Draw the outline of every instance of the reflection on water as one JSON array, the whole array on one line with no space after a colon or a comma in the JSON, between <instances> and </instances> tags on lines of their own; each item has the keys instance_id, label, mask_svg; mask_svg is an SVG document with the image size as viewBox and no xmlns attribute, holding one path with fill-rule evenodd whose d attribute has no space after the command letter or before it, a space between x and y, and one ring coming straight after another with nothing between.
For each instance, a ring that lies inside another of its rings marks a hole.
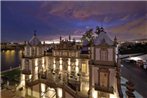
<instances>
[{"instance_id":1,"label":"reflection on water","mask_svg":"<svg viewBox=\"0 0 147 98\"><path fill-rule=\"evenodd\" d=\"M14 68L14 67L19 66L21 61L20 62L22 54L22 50L3 50L1 53L1 69L2 71L7 69L11 67Z\"/></svg>"}]
</instances>

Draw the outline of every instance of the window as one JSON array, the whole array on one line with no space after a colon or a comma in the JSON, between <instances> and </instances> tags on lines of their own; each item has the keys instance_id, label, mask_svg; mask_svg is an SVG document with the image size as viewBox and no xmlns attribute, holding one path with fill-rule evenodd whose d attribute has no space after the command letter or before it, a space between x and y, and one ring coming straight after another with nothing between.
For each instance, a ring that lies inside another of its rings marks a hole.
<instances>
[{"instance_id":1,"label":"window","mask_svg":"<svg viewBox=\"0 0 147 98\"><path fill-rule=\"evenodd\" d=\"M59 56L59 52L57 50L56 52L56 56Z\"/></svg>"},{"instance_id":2,"label":"window","mask_svg":"<svg viewBox=\"0 0 147 98\"><path fill-rule=\"evenodd\" d=\"M29 61L30 60L26 59L25 64L26 65L25 69L29 70Z\"/></svg>"},{"instance_id":3,"label":"window","mask_svg":"<svg viewBox=\"0 0 147 98\"><path fill-rule=\"evenodd\" d=\"M108 59L108 51L106 50L102 50L101 48L100 55L100 59L103 61L107 61Z\"/></svg>"},{"instance_id":4,"label":"window","mask_svg":"<svg viewBox=\"0 0 147 98\"><path fill-rule=\"evenodd\" d=\"M70 56L74 57L75 55L75 53L73 52L71 52L72 55Z\"/></svg>"},{"instance_id":5,"label":"window","mask_svg":"<svg viewBox=\"0 0 147 98\"><path fill-rule=\"evenodd\" d=\"M67 56L67 52L65 50L64 55L65 56Z\"/></svg>"},{"instance_id":6,"label":"window","mask_svg":"<svg viewBox=\"0 0 147 98\"><path fill-rule=\"evenodd\" d=\"M108 73L102 72L100 72L100 86L105 87L107 87L108 83Z\"/></svg>"},{"instance_id":7,"label":"window","mask_svg":"<svg viewBox=\"0 0 147 98\"><path fill-rule=\"evenodd\" d=\"M87 73L87 68L86 64L82 64L82 72Z\"/></svg>"},{"instance_id":8,"label":"window","mask_svg":"<svg viewBox=\"0 0 147 98\"><path fill-rule=\"evenodd\" d=\"M110 71L108 69L102 68L98 70L99 78L98 77L99 81L98 79L99 83L98 82L99 86L106 88L109 86L109 77Z\"/></svg>"}]
</instances>

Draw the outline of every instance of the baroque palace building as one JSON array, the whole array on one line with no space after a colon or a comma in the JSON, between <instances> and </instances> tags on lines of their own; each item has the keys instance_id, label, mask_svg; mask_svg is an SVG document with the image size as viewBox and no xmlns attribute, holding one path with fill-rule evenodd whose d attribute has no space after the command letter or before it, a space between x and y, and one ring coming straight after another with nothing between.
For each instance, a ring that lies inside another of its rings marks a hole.
<instances>
[{"instance_id":1,"label":"baroque palace building","mask_svg":"<svg viewBox=\"0 0 147 98\"><path fill-rule=\"evenodd\" d=\"M120 84L120 77L119 66L120 66L118 58L117 47L117 39L112 40L105 31L101 28L97 28L95 33L96 36L91 39L91 44L86 36L81 43L77 43L75 40L71 40L70 35L68 40L63 39L60 37L60 44L52 44L52 46L48 47L44 44L41 44L41 41L37 37L35 33L32 38L28 43L27 41L23 52L23 56L21 62L21 68L22 72L21 76L21 80L19 88L23 89L25 96L30 96L36 98L122 98Z\"/></svg>"}]
</instances>

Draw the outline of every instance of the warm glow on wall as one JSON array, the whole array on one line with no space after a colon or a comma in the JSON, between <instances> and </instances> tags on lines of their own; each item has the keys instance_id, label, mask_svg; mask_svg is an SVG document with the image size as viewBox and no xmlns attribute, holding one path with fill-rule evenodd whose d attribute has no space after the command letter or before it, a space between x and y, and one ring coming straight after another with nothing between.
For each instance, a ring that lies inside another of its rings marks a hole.
<instances>
[{"instance_id":1,"label":"warm glow on wall","mask_svg":"<svg viewBox=\"0 0 147 98\"><path fill-rule=\"evenodd\" d=\"M83 81L85 82L81 81L81 91L86 92L88 92L89 88L89 82L87 81Z\"/></svg>"},{"instance_id":2,"label":"warm glow on wall","mask_svg":"<svg viewBox=\"0 0 147 98\"><path fill-rule=\"evenodd\" d=\"M34 76L35 74L35 79L38 79L38 67L35 67L35 71Z\"/></svg>"},{"instance_id":3,"label":"warm glow on wall","mask_svg":"<svg viewBox=\"0 0 147 98\"><path fill-rule=\"evenodd\" d=\"M42 64L44 64L44 58L42 58Z\"/></svg>"},{"instance_id":4,"label":"warm glow on wall","mask_svg":"<svg viewBox=\"0 0 147 98\"><path fill-rule=\"evenodd\" d=\"M70 59L69 57L68 61L68 65L70 65L71 64Z\"/></svg>"},{"instance_id":5,"label":"warm glow on wall","mask_svg":"<svg viewBox=\"0 0 147 98\"><path fill-rule=\"evenodd\" d=\"M62 58L60 58L60 65L62 65Z\"/></svg>"},{"instance_id":6,"label":"warm glow on wall","mask_svg":"<svg viewBox=\"0 0 147 98\"><path fill-rule=\"evenodd\" d=\"M29 75L29 81L32 77L32 75Z\"/></svg>"},{"instance_id":7,"label":"warm glow on wall","mask_svg":"<svg viewBox=\"0 0 147 98\"><path fill-rule=\"evenodd\" d=\"M41 83L41 94L42 98L46 98L44 92L45 94L45 84Z\"/></svg>"},{"instance_id":8,"label":"warm glow on wall","mask_svg":"<svg viewBox=\"0 0 147 98\"><path fill-rule=\"evenodd\" d=\"M45 62L43 57L42 59L42 64L43 72L45 69Z\"/></svg>"},{"instance_id":9,"label":"warm glow on wall","mask_svg":"<svg viewBox=\"0 0 147 98\"><path fill-rule=\"evenodd\" d=\"M38 66L38 59L39 58L35 59L35 66Z\"/></svg>"},{"instance_id":10,"label":"warm glow on wall","mask_svg":"<svg viewBox=\"0 0 147 98\"><path fill-rule=\"evenodd\" d=\"M60 65L60 71L62 71L62 65Z\"/></svg>"},{"instance_id":11,"label":"warm glow on wall","mask_svg":"<svg viewBox=\"0 0 147 98\"><path fill-rule=\"evenodd\" d=\"M87 68L86 64L82 64L82 72L87 73Z\"/></svg>"},{"instance_id":12,"label":"warm glow on wall","mask_svg":"<svg viewBox=\"0 0 147 98\"><path fill-rule=\"evenodd\" d=\"M58 95L59 96L57 97L62 98L62 89L60 88L57 89Z\"/></svg>"},{"instance_id":13,"label":"warm glow on wall","mask_svg":"<svg viewBox=\"0 0 147 98\"><path fill-rule=\"evenodd\" d=\"M71 70L71 68L69 64L68 66L68 72L72 71Z\"/></svg>"},{"instance_id":14,"label":"warm glow on wall","mask_svg":"<svg viewBox=\"0 0 147 98\"><path fill-rule=\"evenodd\" d=\"M96 92L93 88L92 93L92 98L97 98L97 90Z\"/></svg>"},{"instance_id":15,"label":"warm glow on wall","mask_svg":"<svg viewBox=\"0 0 147 98\"><path fill-rule=\"evenodd\" d=\"M25 86L25 75L23 74L21 74L21 85L22 87Z\"/></svg>"},{"instance_id":16,"label":"warm glow on wall","mask_svg":"<svg viewBox=\"0 0 147 98\"><path fill-rule=\"evenodd\" d=\"M79 62L77 58L75 64L77 67Z\"/></svg>"},{"instance_id":17,"label":"warm glow on wall","mask_svg":"<svg viewBox=\"0 0 147 98\"><path fill-rule=\"evenodd\" d=\"M56 67L55 62L53 65L53 68L55 71Z\"/></svg>"},{"instance_id":18,"label":"warm glow on wall","mask_svg":"<svg viewBox=\"0 0 147 98\"><path fill-rule=\"evenodd\" d=\"M55 58L53 58L53 63L57 63L55 61Z\"/></svg>"},{"instance_id":19,"label":"warm glow on wall","mask_svg":"<svg viewBox=\"0 0 147 98\"><path fill-rule=\"evenodd\" d=\"M79 67L77 65L75 71L76 69L76 73L80 72L79 71Z\"/></svg>"},{"instance_id":20,"label":"warm glow on wall","mask_svg":"<svg viewBox=\"0 0 147 98\"><path fill-rule=\"evenodd\" d=\"M114 94L110 94L110 98L118 98L115 92Z\"/></svg>"}]
</instances>

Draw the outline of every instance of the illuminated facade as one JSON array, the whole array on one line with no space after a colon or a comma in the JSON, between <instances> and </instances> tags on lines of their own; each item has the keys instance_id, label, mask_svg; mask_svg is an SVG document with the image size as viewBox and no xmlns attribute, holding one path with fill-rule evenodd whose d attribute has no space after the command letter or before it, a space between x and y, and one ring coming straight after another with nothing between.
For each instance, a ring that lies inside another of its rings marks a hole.
<instances>
[{"instance_id":1,"label":"illuminated facade","mask_svg":"<svg viewBox=\"0 0 147 98\"><path fill-rule=\"evenodd\" d=\"M62 40L61 36L60 38L60 43L58 44L54 44L53 43L51 47L46 47L45 44L41 44L41 43L35 34L29 42L27 42L23 53L24 53L22 60L21 67L22 71L21 82L19 87L23 88L25 96L30 96L38 98L121 98L119 97L118 86L118 82L119 82L116 76L118 72L117 68L118 66L117 53L116 38L113 42L107 34L107 33L102 30L101 29L93 41L93 44L90 45L87 40L83 40L83 44L76 43L75 40L71 40L71 38L69 35L69 40Z\"/></svg>"}]
</instances>

